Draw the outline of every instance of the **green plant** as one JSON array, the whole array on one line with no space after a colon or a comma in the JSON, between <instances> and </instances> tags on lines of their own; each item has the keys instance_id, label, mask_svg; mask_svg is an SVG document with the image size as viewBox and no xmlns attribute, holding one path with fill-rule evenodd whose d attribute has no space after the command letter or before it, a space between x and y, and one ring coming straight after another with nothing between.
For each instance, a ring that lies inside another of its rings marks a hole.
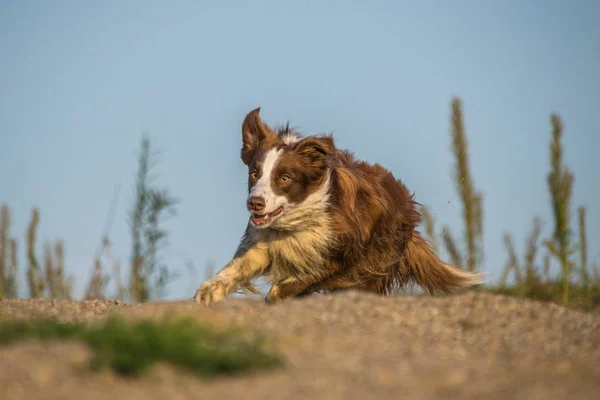
<instances>
[{"instance_id":1,"label":"green plant","mask_svg":"<svg viewBox=\"0 0 600 400\"><path fill-rule=\"evenodd\" d=\"M526 247L524 257L524 265L522 267L516 253L512 237L509 233L505 233L503 238L508 254L508 258L500 280L500 288L506 288L506 282L510 271L513 271L515 276L515 286L520 288L522 293L531 291L534 286L541 282L541 278L535 265L535 260L538 252L539 242L542 226L541 219L536 216L533 220L533 227L526 240Z\"/></svg>"},{"instance_id":2,"label":"green plant","mask_svg":"<svg viewBox=\"0 0 600 400\"><path fill-rule=\"evenodd\" d=\"M546 178L551 197L554 220L554 229L551 239L542 241L548 252L543 257L543 263L540 269L536 264L543 221L538 217L533 218L533 227L526 240L526 245L522 264L517 255L513 239L510 233L504 233L503 241L508 253L508 257L498 286L480 287L481 290L488 290L493 292L557 302L584 309L594 309L600 305L600 272L597 266L587 265L586 209L582 207L578 208L579 226L579 246L575 245L570 225L570 206L574 177L563 161L563 147L561 141L563 130L562 122L557 114L551 114L552 138L550 144L551 169ZM447 226L442 227L441 236L442 242L453 264L472 271L477 269L483 260L482 195L475 190L471 175L461 102L457 97L452 102L451 122L452 150L455 161L453 177L463 208L462 214L465 227L464 240L466 244L466 250L463 255L460 244ZM434 223L430 210L423 206L421 209L425 231L433 247L437 247ZM571 282L571 272L575 264L570 258L578 249L580 253L580 284ZM559 260L561 267L561 276L559 281L553 279L550 273L551 257ZM507 281L510 273L514 273L515 282L509 286Z\"/></svg>"},{"instance_id":3,"label":"green plant","mask_svg":"<svg viewBox=\"0 0 600 400\"><path fill-rule=\"evenodd\" d=\"M564 165L563 158L563 146L561 140L563 133L563 125L560 117L556 114L552 114L551 118L552 130L552 139L550 143L550 151L551 169L547 177L547 181L551 197L552 206L554 217L554 231L551 239L546 240L545 244L550 254L559 260L561 268L562 274L563 293L562 298L563 303L567 303L569 299L569 294L570 272L574 264L570 259L571 256L576 250L572 241L573 234L570 225L570 207L574 177L570 170Z\"/></svg>"},{"instance_id":4,"label":"green plant","mask_svg":"<svg viewBox=\"0 0 600 400\"><path fill-rule=\"evenodd\" d=\"M463 265L463 258L460 253L457 243L448 227L444 227L442 234L443 240L454 264L459 267L468 269L470 271L476 271L483 260L483 247L482 243L483 235L482 194L476 191L471 174L469 163L468 144L465 132L461 101L455 97L452 101L452 116L451 121L452 149L455 159L455 165L453 175L455 183L463 208L463 217L465 228L464 238L467 246L466 251L466 265Z\"/></svg>"},{"instance_id":5,"label":"green plant","mask_svg":"<svg viewBox=\"0 0 600 400\"><path fill-rule=\"evenodd\" d=\"M44 248L45 284L45 286L48 290L48 299L72 299L72 289L74 278L71 276L65 276L64 261L64 246L62 241L56 241L54 248L47 242Z\"/></svg>"},{"instance_id":6,"label":"green plant","mask_svg":"<svg viewBox=\"0 0 600 400\"><path fill-rule=\"evenodd\" d=\"M511 271L514 273L515 279L515 284L520 285L523 281L520 264L515 250L514 243L513 239L511 234L505 233L503 236L503 241L506 249L508 253L508 259L506 263L502 274L500 280L500 287L505 288L506 286L507 279Z\"/></svg>"},{"instance_id":7,"label":"green plant","mask_svg":"<svg viewBox=\"0 0 600 400\"><path fill-rule=\"evenodd\" d=\"M88 286L86 290L84 298L87 300L98 299L105 299L105 295L106 287L108 283L109 279L108 275L103 273L102 265L99 257L94 260L94 266L91 277L89 281Z\"/></svg>"},{"instance_id":8,"label":"green plant","mask_svg":"<svg viewBox=\"0 0 600 400\"><path fill-rule=\"evenodd\" d=\"M203 377L212 377L220 375L233 375L248 371L272 368L282 365L282 360L278 355L266 349L262 338L237 330L217 331L210 326L189 318L171 318L159 321L144 320L132 324L118 317L110 317L101 324L90 325L82 323L64 323L52 319L10 320L0 322L0 344L5 345L27 339L51 340L60 339L70 339L82 341L92 348L94 352L92 367L96 369L107 367L123 375L138 376L158 361L163 361L188 370Z\"/></svg>"},{"instance_id":9,"label":"green plant","mask_svg":"<svg viewBox=\"0 0 600 400\"><path fill-rule=\"evenodd\" d=\"M5 285L6 275L7 261L6 259L8 251L8 234L10 223L10 218L9 209L7 205L3 204L0 208L0 299L5 297Z\"/></svg>"},{"instance_id":10,"label":"green plant","mask_svg":"<svg viewBox=\"0 0 600 400\"><path fill-rule=\"evenodd\" d=\"M9 236L11 220L9 205L3 204L0 208L0 299L5 298L13 298L17 297L17 244L15 239Z\"/></svg>"},{"instance_id":11,"label":"green plant","mask_svg":"<svg viewBox=\"0 0 600 400\"><path fill-rule=\"evenodd\" d=\"M429 208L425 206L420 206L420 212L422 217L424 228L430 244L434 252L438 255L439 249L438 238L436 232L435 224L435 220Z\"/></svg>"},{"instance_id":12,"label":"green plant","mask_svg":"<svg viewBox=\"0 0 600 400\"><path fill-rule=\"evenodd\" d=\"M5 278L5 292L4 294L6 298L18 298L18 284L17 280L18 264L18 245L16 239L11 238L9 242L10 254L10 263L7 274Z\"/></svg>"},{"instance_id":13,"label":"green plant","mask_svg":"<svg viewBox=\"0 0 600 400\"><path fill-rule=\"evenodd\" d=\"M45 287L45 281L35 253L35 245L37 234L37 229L39 222L39 210L35 207L32 211L32 215L27 234L27 247L28 261L27 280L31 299L32 298L43 298Z\"/></svg>"},{"instance_id":14,"label":"green plant","mask_svg":"<svg viewBox=\"0 0 600 400\"><path fill-rule=\"evenodd\" d=\"M143 135L140 145L141 149L138 159L138 170L135 189L135 202L130 213L130 222L132 241L130 292L134 301L143 302L162 295L166 286L176 275L169 270L166 265L160 263L159 253L167 238L167 232L160 227L163 215L171 216L175 214L175 210L178 200L171 196L166 189L154 187L150 176L151 169L155 165L151 151L150 137Z\"/></svg>"},{"instance_id":15,"label":"green plant","mask_svg":"<svg viewBox=\"0 0 600 400\"><path fill-rule=\"evenodd\" d=\"M586 222L585 224L586 214L586 208L582 206L578 210L579 234L580 269L581 281L582 284L586 290L590 290L590 275L588 270L587 249Z\"/></svg>"}]
</instances>

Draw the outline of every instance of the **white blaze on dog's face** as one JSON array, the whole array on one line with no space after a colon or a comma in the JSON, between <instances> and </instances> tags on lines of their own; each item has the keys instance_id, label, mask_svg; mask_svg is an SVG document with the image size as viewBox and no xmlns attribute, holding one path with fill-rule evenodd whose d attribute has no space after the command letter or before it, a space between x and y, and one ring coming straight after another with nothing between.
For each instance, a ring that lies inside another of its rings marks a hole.
<instances>
[{"instance_id":1,"label":"white blaze on dog's face","mask_svg":"<svg viewBox=\"0 0 600 400\"><path fill-rule=\"evenodd\" d=\"M335 150L332 137L316 137L312 136L302 139L287 132L278 135L259 120L257 109L246 117L243 128L243 137L242 158L249 168L247 208L251 214L251 224L257 228L289 228L297 225L304 215L316 207L323 207L328 198L329 178L329 157Z\"/></svg>"},{"instance_id":2,"label":"white blaze on dog's face","mask_svg":"<svg viewBox=\"0 0 600 400\"><path fill-rule=\"evenodd\" d=\"M255 227L266 227L278 216L282 213L289 202L285 195L275 193L272 180L279 157L283 150L276 147L267 151L262 159L255 162L251 168L249 176L250 184L247 207L251 214L251 221ZM283 179L290 179L286 175Z\"/></svg>"}]
</instances>

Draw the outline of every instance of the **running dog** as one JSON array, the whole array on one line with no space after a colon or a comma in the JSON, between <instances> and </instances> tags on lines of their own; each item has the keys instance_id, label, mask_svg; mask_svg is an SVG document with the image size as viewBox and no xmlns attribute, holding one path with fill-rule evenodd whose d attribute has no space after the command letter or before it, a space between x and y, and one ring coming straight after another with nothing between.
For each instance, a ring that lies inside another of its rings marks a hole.
<instances>
[{"instance_id":1,"label":"running dog","mask_svg":"<svg viewBox=\"0 0 600 400\"><path fill-rule=\"evenodd\" d=\"M228 295L242 289L258 294L251 281L260 276L266 277L272 285L264 301L271 304L313 293L353 289L388 295L396 288L415 283L431 294L437 292L450 293L453 289L482 283L483 274L471 273L443 262L416 229L421 219L413 194L383 166L357 160L350 151L337 149L332 135L315 135L303 137L288 126L274 129L262 121L257 108L249 113L243 121L241 159L248 168L248 187L247 208L250 214L248 224L233 259L210 280L203 283L195 294L195 302L207 305L222 301Z\"/></svg>"}]
</instances>

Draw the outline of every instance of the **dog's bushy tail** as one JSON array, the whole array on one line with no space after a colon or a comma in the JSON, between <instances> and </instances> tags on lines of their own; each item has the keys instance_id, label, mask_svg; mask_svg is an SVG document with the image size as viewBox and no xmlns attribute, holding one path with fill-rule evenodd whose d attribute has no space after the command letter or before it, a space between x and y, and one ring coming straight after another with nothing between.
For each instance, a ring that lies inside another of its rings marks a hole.
<instances>
[{"instance_id":1,"label":"dog's bushy tail","mask_svg":"<svg viewBox=\"0 0 600 400\"><path fill-rule=\"evenodd\" d=\"M433 251L430 245L419 233L415 231L405 250L403 260L403 268L412 281L427 291L432 294L438 291L448 294L452 292L455 288L471 286L481 284L486 273L472 273L457 267L444 263Z\"/></svg>"}]
</instances>

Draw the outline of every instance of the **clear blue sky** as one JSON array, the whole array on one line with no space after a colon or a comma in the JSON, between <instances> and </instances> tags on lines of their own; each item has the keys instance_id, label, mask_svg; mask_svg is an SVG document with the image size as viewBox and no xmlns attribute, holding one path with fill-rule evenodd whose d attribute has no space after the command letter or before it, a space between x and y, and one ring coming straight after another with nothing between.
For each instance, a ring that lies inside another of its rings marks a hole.
<instances>
[{"instance_id":1,"label":"clear blue sky","mask_svg":"<svg viewBox=\"0 0 600 400\"><path fill-rule=\"evenodd\" d=\"M462 233L461 209L451 176L453 161L450 149L450 102L453 95L463 100L474 180L484 195L485 268L496 280L507 258L502 243L503 231L513 232L520 254L534 214L545 219L544 236L552 234L552 217L545 177L549 168L550 112L558 111L565 122L566 162L575 174L573 216L578 205L587 205L590 260L600 261L600 162L597 156L600 146L600 1L374 1L353 3L345 1L100 1L0 1L0 201L10 204L14 223L11 233L19 239L22 271L25 266L25 231L34 205L42 210L37 249L41 258L43 240L65 239L67 269L76 275L78 296L87 281L115 185L122 184L116 217L110 234L125 271L131 249L126 214L131 202L140 133L148 130L164 153L157 170L161 181L182 201L178 216L166 225L172 236L164 259L184 277L169 286L170 298L189 298L200 281L205 260L214 260L218 269L231 258L246 223L246 170L239 157L242 118L257 105L266 120L281 123L286 121L308 133L333 132L340 147L352 149L359 157L387 166L416 193L417 200L433 208L440 229L443 223ZM192 281L184 268L184 258L192 259L198 270L198 281ZM25 279L21 279L21 294L25 294Z\"/></svg>"}]
</instances>

